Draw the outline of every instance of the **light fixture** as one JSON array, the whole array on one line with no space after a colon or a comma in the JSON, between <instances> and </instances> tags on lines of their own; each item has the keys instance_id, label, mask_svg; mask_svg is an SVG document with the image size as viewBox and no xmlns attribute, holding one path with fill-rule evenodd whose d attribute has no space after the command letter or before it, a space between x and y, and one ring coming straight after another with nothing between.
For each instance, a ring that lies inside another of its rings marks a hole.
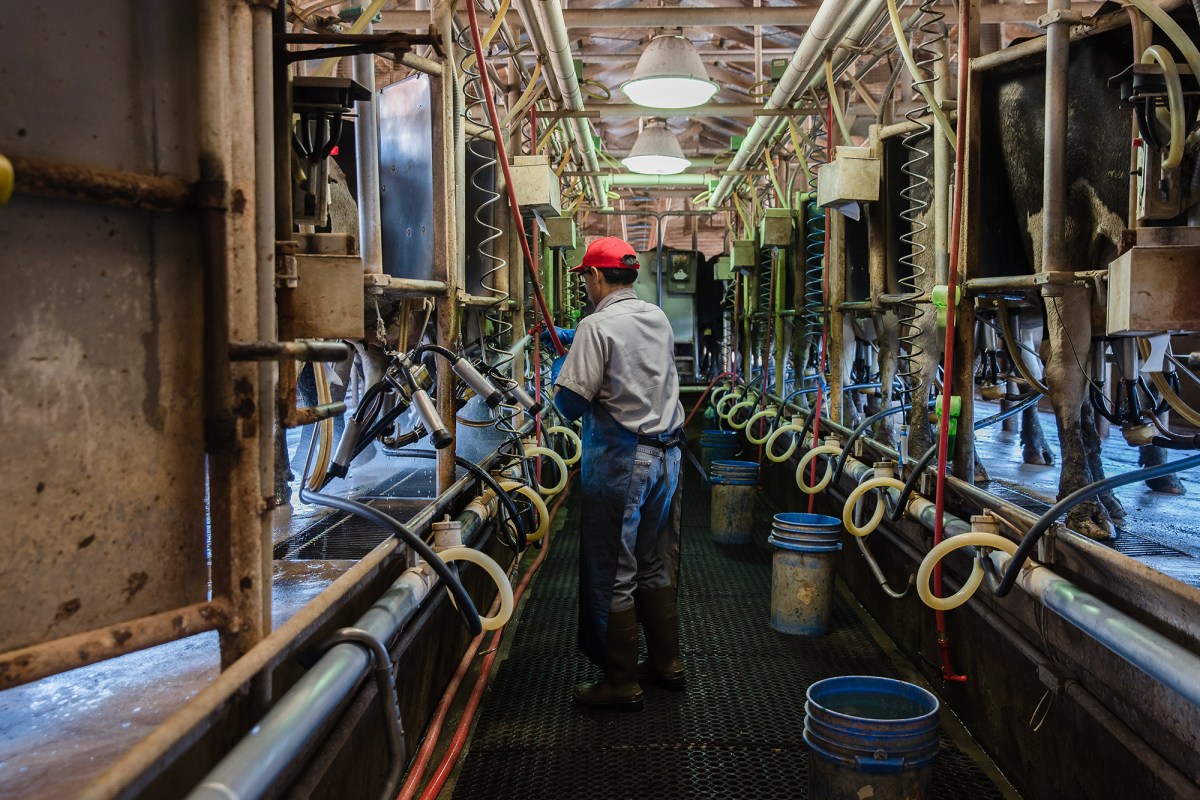
<instances>
[{"instance_id":1,"label":"light fixture","mask_svg":"<svg viewBox=\"0 0 1200 800\"><path fill-rule=\"evenodd\" d=\"M719 89L719 85L710 80L700 57L690 40L680 35L667 34L652 38L639 59L632 79L622 84L621 89L633 103L652 108L688 108L706 103Z\"/></svg>"},{"instance_id":2,"label":"light fixture","mask_svg":"<svg viewBox=\"0 0 1200 800\"><path fill-rule=\"evenodd\" d=\"M678 174L692 164L685 156L679 143L675 136L668 128L664 119L656 118L650 120L642 129L628 157L622 159L622 163L631 171L639 174L658 175Z\"/></svg>"}]
</instances>

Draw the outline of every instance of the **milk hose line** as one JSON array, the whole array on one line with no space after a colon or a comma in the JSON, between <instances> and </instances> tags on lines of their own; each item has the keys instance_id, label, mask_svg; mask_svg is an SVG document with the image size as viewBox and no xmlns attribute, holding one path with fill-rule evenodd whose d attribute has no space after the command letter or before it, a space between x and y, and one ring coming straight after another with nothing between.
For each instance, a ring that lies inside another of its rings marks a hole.
<instances>
[{"instance_id":1,"label":"milk hose line","mask_svg":"<svg viewBox=\"0 0 1200 800\"><path fill-rule=\"evenodd\" d=\"M1044 395L1049 395L1049 389L1039 380L1030 373L1021 356L1012 329L1008 313L1007 301L1000 299L997 303L997 318L1010 360L1019 374L1031 388Z\"/></svg>"},{"instance_id":2,"label":"milk hose line","mask_svg":"<svg viewBox=\"0 0 1200 800\"><path fill-rule=\"evenodd\" d=\"M792 423L776 428L764 442L764 452L768 459L776 463L781 463L789 459L794 452L797 446L801 444L812 428L814 414L819 409L811 408L806 411L797 406L792 405L799 413L804 414L806 418L803 426L797 426ZM773 454L774 442L785 433L799 430L800 436L794 439L786 452L778 456ZM792 392L781 401L780 408L784 409L789 405L792 398L798 395L817 393L821 387L814 387L809 389L799 389ZM843 392L864 388L877 387L879 384L862 384L843 387Z\"/></svg>"},{"instance_id":3,"label":"milk hose line","mask_svg":"<svg viewBox=\"0 0 1200 800\"><path fill-rule=\"evenodd\" d=\"M505 180L506 190L514 220L522 219L510 168L503 135L492 94L490 79L487 68L479 72L483 88L489 120L494 133L497 158L501 165ZM553 320L539 285L534 260L527 238L521 230L517 237L522 249L527 270L531 278L535 300L542 318L546 325L556 355L564 355L566 351L558 337L553 324ZM476 52L483 52L474 0L472 0L466 3L472 41Z\"/></svg>"},{"instance_id":4,"label":"milk hose line","mask_svg":"<svg viewBox=\"0 0 1200 800\"><path fill-rule=\"evenodd\" d=\"M898 592L891 588L885 575L867 545L865 536L853 536L854 541L881 589L890 597L897 600L905 598L915 584L916 578L915 573L910 575L904 590ZM862 505L856 502L853 507L854 523L858 525L859 517L862 512ZM860 480L860 486L867 481L873 479L871 472L865 472ZM889 496L885 494L880 496L877 502L882 505Z\"/></svg>"},{"instance_id":5,"label":"milk hose line","mask_svg":"<svg viewBox=\"0 0 1200 800\"><path fill-rule=\"evenodd\" d=\"M943 413L939 416L938 465L935 489L935 518L933 542L935 549L944 539L945 473L948 455L950 412L954 371L954 355L956 316L957 283L962 234L961 228L966 144L965 139L967 125L961 122L956 127L955 163L947 288L946 327L943 362L946 366L943 377L942 402ZM964 683L967 676L953 672L943 610L935 610L938 636L937 641L942 654L942 674L944 679ZM958 62L960 66L969 63L971 3L961 3L959 11L958 36ZM970 119L968 80L970 70L959 68L956 96L960 105L960 120ZM943 590L941 565L939 561L933 568L934 595L941 595ZM919 580L919 592L928 588L928 582L922 588Z\"/></svg>"},{"instance_id":6,"label":"milk hose line","mask_svg":"<svg viewBox=\"0 0 1200 800\"><path fill-rule=\"evenodd\" d=\"M360 502L307 489L306 483L313 453L313 444L311 440L298 496L302 502L313 503L347 512L364 519L390 531L427 562L443 581L455 600L455 604L463 618L464 624L473 637L482 631L481 618L469 595L456 574L422 539L406 526L386 513Z\"/></svg>"},{"instance_id":7,"label":"milk hose line","mask_svg":"<svg viewBox=\"0 0 1200 800\"><path fill-rule=\"evenodd\" d=\"M922 456L914 464L908 478L905 482L896 506L889 514L889 519L894 522L899 521L902 517L909 498L914 490L917 482L928 467L937 451L937 444L930 446ZM1035 393L1008 409L973 423L973 430L978 430L1017 415L1035 404L1041 399L1041 395Z\"/></svg>"},{"instance_id":8,"label":"milk hose line","mask_svg":"<svg viewBox=\"0 0 1200 800\"><path fill-rule=\"evenodd\" d=\"M505 508L509 519L513 521L517 528L517 539L512 542L505 542L506 546L518 553L524 550L527 545L528 529L521 514L510 494L501 487L501 483L486 470L468 459L455 455L456 464L471 472L491 489ZM402 455L408 457L431 460L436 460L438 456L435 451L415 450L405 450Z\"/></svg>"},{"instance_id":9,"label":"milk hose line","mask_svg":"<svg viewBox=\"0 0 1200 800\"><path fill-rule=\"evenodd\" d=\"M1059 517L1078 504L1095 497L1105 491L1136 482L1153 479L1185 470L1200 465L1200 453L1168 463L1132 471L1095 482L1079 489L1056 503L1042 515L1026 533L1017 547L1003 576L993 588L996 597L1004 597L1010 592L1024 564L1042 536Z\"/></svg>"},{"instance_id":10,"label":"milk hose line","mask_svg":"<svg viewBox=\"0 0 1200 800\"><path fill-rule=\"evenodd\" d=\"M430 782L420 796L420 800L435 800L450 775L468 736L498 653L499 643L506 628L501 628L493 633L488 652L480 668L479 674L463 712L452 740ZM547 543L514 592L514 602L519 602L534 575L544 561L550 548ZM403 791L396 800L410 800L420 776L413 780L413 791ZM565 491L556 503L553 511L555 515L568 496ZM409 787L406 780L405 790Z\"/></svg>"},{"instance_id":11,"label":"milk hose line","mask_svg":"<svg viewBox=\"0 0 1200 800\"><path fill-rule=\"evenodd\" d=\"M839 456L833 472L833 482L840 481L846 460L853 447L855 441L870 427L876 422L890 415L907 411L911 406L901 404L876 413L866 418L852 431L844 444L842 452ZM930 401L929 407L933 406L934 402Z\"/></svg>"}]
</instances>

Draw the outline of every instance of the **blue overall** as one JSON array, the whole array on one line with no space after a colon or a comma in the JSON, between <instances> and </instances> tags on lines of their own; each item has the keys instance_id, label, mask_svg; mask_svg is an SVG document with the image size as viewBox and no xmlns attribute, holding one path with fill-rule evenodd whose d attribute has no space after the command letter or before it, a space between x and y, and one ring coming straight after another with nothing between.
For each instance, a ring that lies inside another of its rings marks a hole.
<instances>
[{"instance_id":1,"label":"blue overall","mask_svg":"<svg viewBox=\"0 0 1200 800\"><path fill-rule=\"evenodd\" d=\"M677 584L680 547L680 447L665 448L639 443L638 435L624 428L595 400L583 418L582 441L582 524L580 554L579 645L584 654L603 670L607 668L605 647L610 609L623 610L632 606L634 589L660 588Z\"/></svg>"}]
</instances>

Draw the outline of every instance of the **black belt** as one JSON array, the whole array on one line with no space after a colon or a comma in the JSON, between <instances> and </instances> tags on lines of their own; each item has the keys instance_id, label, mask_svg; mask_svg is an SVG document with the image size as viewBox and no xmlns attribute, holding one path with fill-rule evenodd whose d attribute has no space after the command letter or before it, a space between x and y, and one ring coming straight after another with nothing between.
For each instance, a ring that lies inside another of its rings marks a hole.
<instances>
[{"instance_id":1,"label":"black belt","mask_svg":"<svg viewBox=\"0 0 1200 800\"><path fill-rule=\"evenodd\" d=\"M680 442L677 436L672 436L664 441L654 437L643 435L638 435L638 444L653 447L665 451L679 446Z\"/></svg>"}]
</instances>

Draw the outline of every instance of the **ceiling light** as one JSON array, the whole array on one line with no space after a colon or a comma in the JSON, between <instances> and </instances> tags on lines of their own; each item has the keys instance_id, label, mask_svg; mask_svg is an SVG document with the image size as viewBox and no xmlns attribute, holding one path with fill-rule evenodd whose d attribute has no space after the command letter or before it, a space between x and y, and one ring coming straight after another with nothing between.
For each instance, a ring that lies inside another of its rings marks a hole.
<instances>
[{"instance_id":1,"label":"ceiling light","mask_svg":"<svg viewBox=\"0 0 1200 800\"><path fill-rule=\"evenodd\" d=\"M639 174L658 175L677 174L686 169L692 163L684 156L681 146L673 133L667 127L664 119L652 119L641 131L628 157L622 159L622 163L631 171Z\"/></svg>"},{"instance_id":2,"label":"ceiling light","mask_svg":"<svg viewBox=\"0 0 1200 800\"><path fill-rule=\"evenodd\" d=\"M700 57L691 41L683 36L668 34L652 38L639 60L632 79L622 84L621 89L633 103L653 108L688 108L706 103L719 89L719 85L710 80Z\"/></svg>"}]
</instances>

